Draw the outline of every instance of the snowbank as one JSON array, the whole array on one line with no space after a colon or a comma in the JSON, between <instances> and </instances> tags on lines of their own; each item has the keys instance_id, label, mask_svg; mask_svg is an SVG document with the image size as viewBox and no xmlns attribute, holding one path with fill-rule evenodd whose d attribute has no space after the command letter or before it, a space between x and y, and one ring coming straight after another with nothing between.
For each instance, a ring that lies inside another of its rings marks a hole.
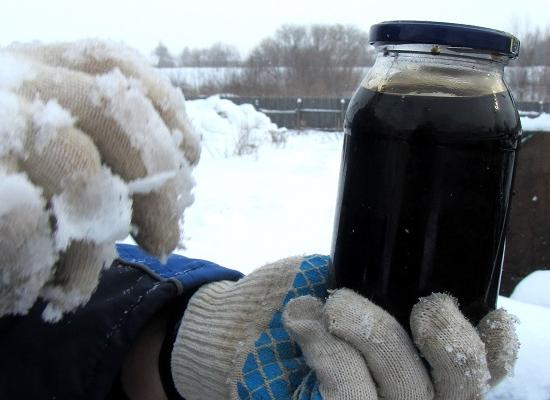
<instances>
[{"instance_id":1,"label":"snowbank","mask_svg":"<svg viewBox=\"0 0 550 400\"><path fill-rule=\"evenodd\" d=\"M174 85L179 86L198 91L203 87L209 85L215 85L222 86L231 82L231 79L240 78L246 70L240 67L176 67L174 68L161 68L157 69L164 75L167 76Z\"/></svg>"},{"instance_id":2,"label":"snowbank","mask_svg":"<svg viewBox=\"0 0 550 400\"><path fill-rule=\"evenodd\" d=\"M549 292L550 284L550 270L542 270L533 272L526 277L517 285L510 297L514 300L550 308L550 296Z\"/></svg>"},{"instance_id":3,"label":"snowbank","mask_svg":"<svg viewBox=\"0 0 550 400\"><path fill-rule=\"evenodd\" d=\"M518 360L515 367L513 376L509 377L499 384L489 395L487 400L550 400L550 342L548 334L550 330L550 309L548 308L525 303L504 297L499 297L499 305L518 317L520 321L517 330L521 344ZM546 298L550 298L549 293Z\"/></svg>"},{"instance_id":4,"label":"snowbank","mask_svg":"<svg viewBox=\"0 0 550 400\"><path fill-rule=\"evenodd\" d=\"M203 151L211 154L215 158L234 156L254 153L262 144L279 140L286 129L279 128L264 114L255 110L253 106L249 104L236 105L229 100L221 99L218 95L209 98L187 102L187 112L190 119L203 138Z\"/></svg>"},{"instance_id":5,"label":"snowbank","mask_svg":"<svg viewBox=\"0 0 550 400\"><path fill-rule=\"evenodd\" d=\"M550 132L550 113L541 113L538 117L532 118L526 116L521 118L522 129L526 132L533 131L540 132L538 131Z\"/></svg>"}]
</instances>

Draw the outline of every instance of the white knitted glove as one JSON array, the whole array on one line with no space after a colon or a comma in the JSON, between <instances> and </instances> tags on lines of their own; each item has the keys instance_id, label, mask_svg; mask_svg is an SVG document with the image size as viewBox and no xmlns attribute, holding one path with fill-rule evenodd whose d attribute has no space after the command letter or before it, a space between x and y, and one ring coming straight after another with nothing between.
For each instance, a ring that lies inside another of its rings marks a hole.
<instances>
[{"instance_id":1,"label":"white knitted glove","mask_svg":"<svg viewBox=\"0 0 550 400\"><path fill-rule=\"evenodd\" d=\"M172 354L171 366L173 379L180 394L188 400L299 399L349 400L354 399L414 400L435 399L442 400L477 399L512 370L519 346L512 317L503 310L494 311L484 318L477 330L468 322L458 309L456 302L448 295L434 294L419 301L411 313L412 339L393 317L366 299L348 289L336 290L323 302L327 295L326 284L328 258L321 255L283 260L264 267L237 282L226 281L208 284L193 295L184 314ZM420 357L424 357L430 366L429 371Z\"/></svg>"},{"instance_id":2,"label":"white knitted glove","mask_svg":"<svg viewBox=\"0 0 550 400\"><path fill-rule=\"evenodd\" d=\"M156 256L165 257L175 248L179 240L179 224L184 208L192 202L191 168L199 159L199 140L187 120L183 95L134 51L118 44L98 41L83 41L78 43L47 45L13 45L0 51L0 314L25 314L39 296L49 302L43 316L49 320L58 320L62 314L87 301L96 286L101 269L110 265L116 254L114 242L127 236L130 230L141 247Z\"/></svg>"}]
</instances>

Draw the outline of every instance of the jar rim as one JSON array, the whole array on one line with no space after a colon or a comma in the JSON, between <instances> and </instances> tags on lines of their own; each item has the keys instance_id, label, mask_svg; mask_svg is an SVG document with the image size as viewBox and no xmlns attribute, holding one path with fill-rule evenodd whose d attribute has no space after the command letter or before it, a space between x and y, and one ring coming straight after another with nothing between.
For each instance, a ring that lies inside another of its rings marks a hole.
<instances>
[{"instance_id":1,"label":"jar rim","mask_svg":"<svg viewBox=\"0 0 550 400\"><path fill-rule=\"evenodd\" d=\"M519 54L520 40L508 33L501 31L477 26L442 22L422 21L412 21L400 20L398 21L386 21L373 25L370 30L370 43L376 47L381 45L414 43L423 44L434 44L460 47L491 52L506 56L510 58L516 58Z\"/></svg>"}]
</instances>

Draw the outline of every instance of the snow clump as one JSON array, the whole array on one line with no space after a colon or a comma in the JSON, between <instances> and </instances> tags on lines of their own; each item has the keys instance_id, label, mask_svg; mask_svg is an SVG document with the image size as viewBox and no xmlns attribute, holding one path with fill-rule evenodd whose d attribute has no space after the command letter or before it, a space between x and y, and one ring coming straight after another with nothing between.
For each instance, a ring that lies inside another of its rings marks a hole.
<instances>
[{"instance_id":1,"label":"snow clump","mask_svg":"<svg viewBox=\"0 0 550 400\"><path fill-rule=\"evenodd\" d=\"M203 148L215 158L221 158L255 153L262 144L273 142L287 130L283 128L279 128L265 114L258 111L250 104L237 105L226 99L222 99L218 96L213 96L206 99L187 101L187 111L192 123L203 136Z\"/></svg>"}]
</instances>

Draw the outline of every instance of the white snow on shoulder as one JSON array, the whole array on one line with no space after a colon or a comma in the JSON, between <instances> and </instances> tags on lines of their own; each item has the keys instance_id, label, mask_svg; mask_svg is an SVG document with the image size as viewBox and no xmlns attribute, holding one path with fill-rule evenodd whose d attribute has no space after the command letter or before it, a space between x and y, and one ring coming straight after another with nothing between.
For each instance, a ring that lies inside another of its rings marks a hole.
<instances>
[{"instance_id":1,"label":"white snow on shoulder","mask_svg":"<svg viewBox=\"0 0 550 400\"><path fill-rule=\"evenodd\" d=\"M540 270L531 273L520 282L515 288L511 296L510 297L514 300L550 308L550 296L549 292L550 284L550 270Z\"/></svg>"},{"instance_id":2,"label":"white snow on shoulder","mask_svg":"<svg viewBox=\"0 0 550 400\"><path fill-rule=\"evenodd\" d=\"M263 113L259 112L250 104L237 105L229 100L222 99L218 96L213 96L206 99L187 101L187 113L192 123L203 136L203 149L215 158L254 153L262 144L271 142L274 135L286 129L279 128Z\"/></svg>"},{"instance_id":3,"label":"white snow on shoulder","mask_svg":"<svg viewBox=\"0 0 550 400\"><path fill-rule=\"evenodd\" d=\"M540 132L550 132L550 113L541 113L538 117L532 118L526 116L521 118L521 122L523 131L527 132L531 131Z\"/></svg>"}]
</instances>

